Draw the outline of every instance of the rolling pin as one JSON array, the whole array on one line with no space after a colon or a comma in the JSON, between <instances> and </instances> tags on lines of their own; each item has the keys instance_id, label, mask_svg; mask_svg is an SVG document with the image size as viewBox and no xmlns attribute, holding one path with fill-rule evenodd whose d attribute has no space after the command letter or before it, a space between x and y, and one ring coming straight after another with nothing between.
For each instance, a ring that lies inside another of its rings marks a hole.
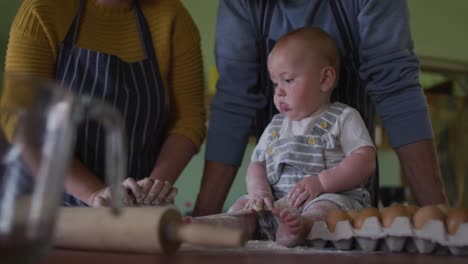
<instances>
[{"instance_id":1,"label":"rolling pin","mask_svg":"<svg viewBox=\"0 0 468 264\"><path fill-rule=\"evenodd\" d=\"M122 208L119 215L112 214L110 208L62 207L58 214L55 232L55 246L65 248L105 251L121 251L145 253L161 253L172 254L178 250L182 242L201 246L221 248L234 247L242 247L246 241L246 237L242 230L194 223L183 224L181 215L177 209L170 207L134 207Z\"/></svg>"}]
</instances>

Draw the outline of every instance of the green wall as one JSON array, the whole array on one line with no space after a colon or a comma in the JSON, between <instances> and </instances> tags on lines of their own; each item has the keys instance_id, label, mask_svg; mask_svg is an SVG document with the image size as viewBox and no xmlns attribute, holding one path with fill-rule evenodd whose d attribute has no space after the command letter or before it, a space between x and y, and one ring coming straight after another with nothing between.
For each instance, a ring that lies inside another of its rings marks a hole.
<instances>
[{"instance_id":1,"label":"green wall","mask_svg":"<svg viewBox=\"0 0 468 264\"><path fill-rule=\"evenodd\" d=\"M201 44L202 48L203 59L205 72L205 82L208 86L208 80L210 80L210 69L215 66L214 53L214 38L215 32L216 14L219 2L218 0L182 0L182 1L191 14L195 22L199 29L202 40Z\"/></svg>"},{"instance_id":2,"label":"green wall","mask_svg":"<svg viewBox=\"0 0 468 264\"><path fill-rule=\"evenodd\" d=\"M465 15L468 8L468 0L449 0L445 1L435 0L408 0L411 16L411 25L417 54L468 61L468 35L465 30L468 20ZM202 39L202 48L206 80L209 80L210 69L215 65L213 53L214 47L214 35L218 0L182 0L191 14L200 31ZM204 147L193 159L176 184L179 189L179 194L176 200L176 205L184 211L189 211L194 202L198 191L203 165ZM3 71L5 49L10 23L21 1L17 0L0 0L0 66ZM398 161L392 150L380 150L379 155L381 176L381 185L400 185ZM230 205L239 195L245 192L245 186L244 182L245 168L254 145L249 145L240 171L226 202L226 207Z\"/></svg>"},{"instance_id":3,"label":"green wall","mask_svg":"<svg viewBox=\"0 0 468 264\"><path fill-rule=\"evenodd\" d=\"M468 7L468 1L464 0L448 0L444 1L436 0L408 0L408 4L410 9L411 19L411 27L413 36L415 43L416 53L419 55L427 55L444 58L464 61L468 63L468 34L466 34L466 26L468 26L468 19L467 15Z\"/></svg>"}]
</instances>

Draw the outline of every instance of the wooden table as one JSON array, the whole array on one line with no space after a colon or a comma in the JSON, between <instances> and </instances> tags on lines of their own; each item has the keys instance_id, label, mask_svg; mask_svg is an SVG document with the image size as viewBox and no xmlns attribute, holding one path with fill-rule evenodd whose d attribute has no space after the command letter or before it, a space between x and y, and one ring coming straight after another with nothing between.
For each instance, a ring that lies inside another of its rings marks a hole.
<instances>
[{"instance_id":1,"label":"wooden table","mask_svg":"<svg viewBox=\"0 0 468 264\"><path fill-rule=\"evenodd\" d=\"M54 249L49 255L42 259L41 264L122 264L126 263L135 264L153 264L157 263L178 264L235 264L250 263L281 264L285 263L304 264L318 263L335 264L339 263L356 264L370 263L383 264L389 263L394 264L410 263L431 264L464 264L468 263L468 257L444 256L413 254L406 253L402 254L378 252L374 253L352 252L321 252L310 254L259 252L237 252L219 253L207 251L206 252L194 251L181 251L176 254L171 256L160 254L137 254L93 252L70 250L64 250Z\"/></svg>"}]
</instances>

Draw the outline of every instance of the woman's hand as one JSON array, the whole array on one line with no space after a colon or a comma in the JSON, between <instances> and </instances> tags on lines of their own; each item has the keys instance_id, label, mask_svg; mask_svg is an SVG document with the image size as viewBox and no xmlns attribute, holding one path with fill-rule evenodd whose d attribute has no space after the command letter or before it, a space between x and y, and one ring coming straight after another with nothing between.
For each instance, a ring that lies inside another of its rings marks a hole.
<instances>
[{"instance_id":1,"label":"woman's hand","mask_svg":"<svg viewBox=\"0 0 468 264\"><path fill-rule=\"evenodd\" d=\"M168 181L164 182L150 178L143 179L137 182L132 178L127 178L121 185L123 195L122 200L124 206L142 206L140 205L151 206L172 204L177 193L177 188L173 187ZM99 190L92 194L88 200L88 205L92 207L99 207L110 206L112 198L111 195L111 190L109 186Z\"/></svg>"},{"instance_id":2,"label":"woman's hand","mask_svg":"<svg viewBox=\"0 0 468 264\"><path fill-rule=\"evenodd\" d=\"M140 205L153 206L169 204L172 204L177 193L177 188L173 187L171 183L167 181L163 182L159 180L155 180L148 177L137 182L142 191L143 195L137 199L137 203Z\"/></svg>"},{"instance_id":3,"label":"woman's hand","mask_svg":"<svg viewBox=\"0 0 468 264\"><path fill-rule=\"evenodd\" d=\"M134 206L138 205L137 203L138 197L143 197L144 195L142 189L133 178L127 178L122 184L120 188L122 188L122 202L124 206ZM98 190L91 195L87 202L89 206L94 207L99 207L110 206L112 201L111 190L111 186L106 187Z\"/></svg>"}]
</instances>

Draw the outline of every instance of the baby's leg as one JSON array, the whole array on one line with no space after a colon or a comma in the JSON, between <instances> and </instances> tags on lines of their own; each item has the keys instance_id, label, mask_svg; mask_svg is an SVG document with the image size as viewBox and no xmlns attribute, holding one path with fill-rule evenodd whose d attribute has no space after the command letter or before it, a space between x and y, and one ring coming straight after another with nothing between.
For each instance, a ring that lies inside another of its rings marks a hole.
<instances>
[{"instance_id":1,"label":"baby's leg","mask_svg":"<svg viewBox=\"0 0 468 264\"><path fill-rule=\"evenodd\" d=\"M325 220L328 212L339 207L334 203L327 201L319 201L306 207L302 214L294 210L288 208L276 209L272 212L280 219L280 221L276 235L276 242L281 245L289 247L293 247L302 244L309 233L312 225L314 221Z\"/></svg>"}]
</instances>

